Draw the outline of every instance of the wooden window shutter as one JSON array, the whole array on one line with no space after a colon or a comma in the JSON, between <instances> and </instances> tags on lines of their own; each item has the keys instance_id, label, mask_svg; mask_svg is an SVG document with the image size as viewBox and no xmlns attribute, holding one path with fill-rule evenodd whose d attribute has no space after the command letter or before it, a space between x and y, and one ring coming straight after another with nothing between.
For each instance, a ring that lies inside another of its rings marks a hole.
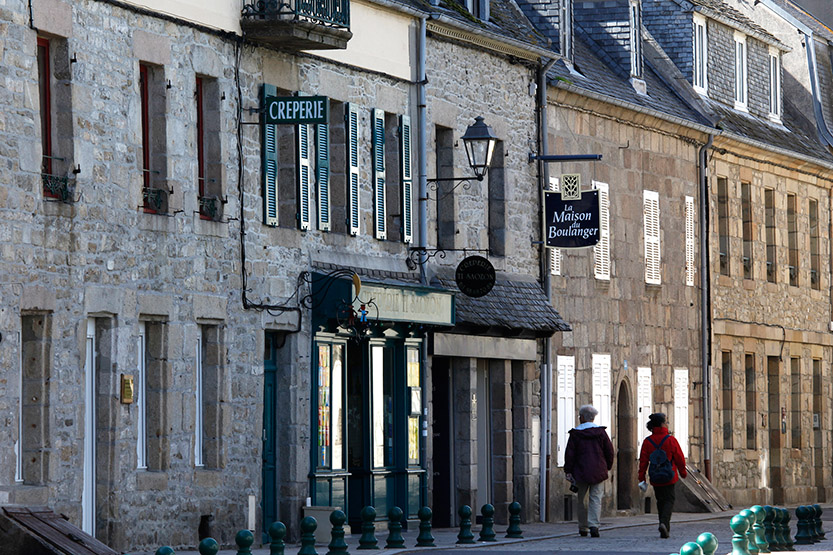
<instances>
[{"instance_id":1,"label":"wooden window shutter","mask_svg":"<svg viewBox=\"0 0 833 555\"><path fill-rule=\"evenodd\" d=\"M592 391L593 405L599 412L596 423L602 426L606 426L610 431L612 422L611 417L611 354L592 354Z\"/></svg>"},{"instance_id":2,"label":"wooden window shutter","mask_svg":"<svg viewBox=\"0 0 833 555\"><path fill-rule=\"evenodd\" d=\"M570 430L575 426L575 356L556 356L557 382L557 436L556 440L557 448L557 467L563 467L565 462L565 452Z\"/></svg>"},{"instance_id":3,"label":"wooden window shutter","mask_svg":"<svg viewBox=\"0 0 833 555\"><path fill-rule=\"evenodd\" d=\"M595 278L601 280L611 280L610 239L609 188L608 184L599 182L594 182L594 186L599 192L600 224L600 240L594 248L594 268Z\"/></svg>"},{"instance_id":4,"label":"wooden window shutter","mask_svg":"<svg viewBox=\"0 0 833 555\"><path fill-rule=\"evenodd\" d=\"M345 111L346 127L346 132L348 191L348 199L347 216L350 235L358 235L360 228L359 205L359 155L358 151L359 141L359 120L358 107L352 104L347 104Z\"/></svg>"},{"instance_id":5,"label":"wooden window shutter","mask_svg":"<svg viewBox=\"0 0 833 555\"><path fill-rule=\"evenodd\" d=\"M262 142L261 146L262 158L262 171L263 222L266 226L278 226L278 181L277 125L267 124L261 125L262 133ZM262 103L265 103L265 96L277 96L276 87L265 83L262 87Z\"/></svg>"},{"instance_id":6,"label":"wooden window shutter","mask_svg":"<svg viewBox=\"0 0 833 555\"><path fill-rule=\"evenodd\" d=\"M557 248L549 248L549 259L550 275L562 275L562 258L563 254L561 249ZM548 190L556 192L560 190L558 177L551 177L549 179Z\"/></svg>"},{"instance_id":7,"label":"wooden window shutter","mask_svg":"<svg viewBox=\"0 0 833 555\"><path fill-rule=\"evenodd\" d=\"M386 239L385 184L386 186L385 171L385 112L379 109L372 109L372 155L374 190L374 218L375 238L380 239Z\"/></svg>"},{"instance_id":8,"label":"wooden window shutter","mask_svg":"<svg viewBox=\"0 0 833 555\"><path fill-rule=\"evenodd\" d=\"M645 272L645 282L649 284L661 284L661 280L660 237L659 208L659 201L658 192L645 190L643 194L644 228Z\"/></svg>"},{"instance_id":9,"label":"wooden window shutter","mask_svg":"<svg viewBox=\"0 0 833 555\"><path fill-rule=\"evenodd\" d=\"M412 168L412 150L411 125L410 118L403 114L400 118L400 159L401 165L400 172L402 183L402 188L401 192L402 204L401 210L402 216L402 241L410 244L413 240L413 225L412 202L413 187Z\"/></svg>"},{"instance_id":10,"label":"wooden window shutter","mask_svg":"<svg viewBox=\"0 0 833 555\"><path fill-rule=\"evenodd\" d=\"M694 198L690 196L685 196L685 262L686 266L685 271L685 281L687 286L693 286L696 269L695 262L695 253L696 249L695 240L695 213Z\"/></svg>"},{"instance_id":11,"label":"wooden window shutter","mask_svg":"<svg viewBox=\"0 0 833 555\"><path fill-rule=\"evenodd\" d=\"M329 139L329 128L328 124L316 124L316 169L318 193L318 229L324 231L330 231L331 227L330 212L330 202L329 179L330 174L329 159L330 148Z\"/></svg>"},{"instance_id":12,"label":"wooden window shutter","mask_svg":"<svg viewBox=\"0 0 833 555\"><path fill-rule=\"evenodd\" d=\"M297 179L297 215L299 228L307 231L310 227L310 192L311 176L310 135L312 130L312 126L308 124L300 124L296 126L296 157Z\"/></svg>"}]
</instances>

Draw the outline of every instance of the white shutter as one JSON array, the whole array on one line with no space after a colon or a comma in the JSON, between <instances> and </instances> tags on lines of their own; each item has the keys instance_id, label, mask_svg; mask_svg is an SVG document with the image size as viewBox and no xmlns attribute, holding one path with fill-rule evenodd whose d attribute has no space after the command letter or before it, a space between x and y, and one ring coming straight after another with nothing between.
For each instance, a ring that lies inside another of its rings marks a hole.
<instances>
[{"instance_id":1,"label":"white shutter","mask_svg":"<svg viewBox=\"0 0 833 555\"><path fill-rule=\"evenodd\" d=\"M350 234L356 236L360 230L359 201L360 184L359 179L359 121L358 108L352 104L348 104L345 111L346 115L346 135L348 188L348 223Z\"/></svg>"},{"instance_id":2,"label":"white shutter","mask_svg":"<svg viewBox=\"0 0 833 555\"><path fill-rule=\"evenodd\" d=\"M595 278L601 280L610 280L611 273L610 266L610 238L609 205L609 188L608 184L599 182L593 182L594 186L599 192L600 226L600 240L594 248L594 255L595 261L594 268Z\"/></svg>"},{"instance_id":3,"label":"white shutter","mask_svg":"<svg viewBox=\"0 0 833 555\"><path fill-rule=\"evenodd\" d=\"M611 354L592 354L592 391L593 405L599 412L596 423L607 427L610 434L612 425L611 412Z\"/></svg>"},{"instance_id":4,"label":"white shutter","mask_svg":"<svg viewBox=\"0 0 833 555\"><path fill-rule=\"evenodd\" d=\"M329 133L329 128L328 124L316 124L316 170L318 193L318 229L325 231L330 231L331 227L330 216L331 212L330 201L329 176L330 176L329 157L330 148Z\"/></svg>"},{"instance_id":5,"label":"white shutter","mask_svg":"<svg viewBox=\"0 0 833 555\"><path fill-rule=\"evenodd\" d=\"M412 147L410 118L405 115L400 115L400 172L402 187L401 191L402 201L402 241L410 244L413 240L413 225L412 202L413 188L411 151Z\"/></svg>"},{"instance_id":6,"label":"white shutter","mask_svg":"<svg viewBox=\"0 0 833 555\"><path fill-rule=\"evenodd\" d=\"M695 213L694 198L686 195L685 200L685 281L687 286L693 286L696 271L695 258L696 247L695 242Z\"/></svg>"},{"instance_id":7,"label":"white shutter","mask_svg":"<svg viewBox=\"0 0 833 555\"><path fill-rule=\"evenodd\" d=\"M278 171L277 132L277 125L266 124L262 126L262 185L263 207L263 221L265 225L274 227L278 225L278 185L277 181ZM265 102L265 96L277 96L276 87L272 85L264 84L261 91Z\"/></svg>"},{"instance_id":8,"label":"white shutter","mask_svg":"<svg viewBox=\"0 0 833 555\"><path fill-rule=\"evenodd\" d=\"M386 176L385 153L385 111L378 109L372 109L372 154L374 189L374 216L375 238L380 239L386 239Z\"/></svg>"},{"instance_id":9,"label":"white shutter","mask_svg":"<svg viewBox=\"0 0 833 555\"><path fill-rule=\"evenodd\" d=\"M549 248L549 259L550 273L553 275L562 275L562 258L563 254L560 248ZM551 176L549 179L548 190L556 192L560 190L559 185L559 181L557 177Z\"/></svg>"},{"instance_id":10,"label":"white shutter","mask_svg":"<svg viewBox=\"0 0 833 555\"><path fill-rule=\"evenodd\" d=\"M684 455L688 458L689 434L689 380L688 369L674 369L674 419L672 423L675 437L680 445Z\"/></svg>"},{"instance_id":11,"label":"white shutter","mask_svg":"<svg viewBox=\"0 0 833 555\"><path fill-rule=\"evenodd\" d=\"M557 372L557 434L556 438L557 446L557 467L564 467L566 445L569 438L569 432L575 425L575 415L576 411L575 400L575 356L557 356L556 362Z\"/></svg>"},{"instance_id":12,"label":"white shutter","mask_svg":"<svg viewBox=\"0 0 833 555\"><path fill-rule=\"evenodd\" d=\"M660 232L659 207L659 199L658 192L645 190L643 194L644 230L645 274L645 282L649 284L661 284Z\"/></svg>"},{"instance_id":13,"label":"white shutter","mask_svg":"<svg viewBox=\"0 0 833 555\"><path fill-rule=\"evenodd\" d=\"M312 126L308 124L300 124L296 126L296 156L297 178L297 190L298 200L297 204L298 216L298 225L301 230L306 230L310 229L310 186L312 177L311 172L312 166L310 152L310 136L312 133Z\"/></svg>"},{"instance_id":14,"label":"white shutter","mask_svg":"<svg viewBox=\"0 0 833 555\"><path fill-rule=\"evenodd\" d=\"M648 417L652 412L652 375L651 368L647 367L639 367L637 370L637 408L638 412L637 417L637 445L638 453L641 446L642 439L646 434Z\"/></svg>"}]
</instances>

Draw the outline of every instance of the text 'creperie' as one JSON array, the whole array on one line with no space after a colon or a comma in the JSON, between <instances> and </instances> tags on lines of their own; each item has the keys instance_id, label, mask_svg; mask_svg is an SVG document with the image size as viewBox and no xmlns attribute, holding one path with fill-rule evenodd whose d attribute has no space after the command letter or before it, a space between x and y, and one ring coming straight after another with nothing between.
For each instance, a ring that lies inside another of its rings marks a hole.
<instances>
[{"instance_id":1,"label":"text 'creperie'","mask_svg":"<svg viewBox=\"0 0 833 555\"><path fill-rule=\"evenodd\" d=\"M328 123L328 111L329 105L328 98L321 96L299 97L273 97L267 96L264 101L264 124L309 124Z\"/></svg>"}]
</instances>

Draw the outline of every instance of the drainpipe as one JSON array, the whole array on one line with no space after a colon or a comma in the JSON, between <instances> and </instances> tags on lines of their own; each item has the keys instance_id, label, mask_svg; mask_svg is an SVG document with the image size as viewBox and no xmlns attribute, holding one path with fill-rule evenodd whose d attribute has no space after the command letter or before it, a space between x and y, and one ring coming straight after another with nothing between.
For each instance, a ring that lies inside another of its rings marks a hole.
<instances>
[{"instance_id":1,"label":"drainpipe","mask_svg":"<svg viewBox=\"0 0 833 555\"><path fill-rule=\"evenodd\" d=\"M711 147L714 139L714 134L709 134L707 143L699 148L699 181L700 197L699 201L700 247L701 297L701 360L703 396L703 462L705 477L711 482L712 429L711 424L712 414L710 360L711 356L710 345L711 322L710 317L710 277L708 261L708 220L707 216L708 204L708 151Z\"/></svg>"},{"instance_id":2,"label":"drainpipe","mask_svg":"<svg viewBox=\"0 0 833 555\"><path fill-rule=\"evenodd\" d=\"M542 402L542 427L540 457L541 463L541 474L539 482L539 505L540 520L546 523L549 510L549 484L550 474L552 429L551 431L552 415L551 403L553 391L552 375L551 338L544 338L544 358L541 373L543 397ZM539 66L536 105L539 142L539 155L544 155L548 153L547 90L547 74L557 59L550 59L545 65L542 58ZM551 280L547 255L549 251L542 244L540 248L540 271L547 300L551 305ZM548 163L538 159L539 197L539 206L543 207L544 192L548 186Z\"/></svg>"},{"instance_id":3,"label":"drainpipe","mask_svg":"<svg viewBox=\"0 0 833 555\"><path fill-rule=\"evenodd\" d=\"M417 160L418 168L418 217L419 221L418 238L418 245L424 249L427 248L427 227L428 223L427 206L428 199L427 186L427 150L426 97L426 30L427 26L426 17L420 17L417 41L417 108L418 144ZM420 254L419 266L421 283L427 284L427 279L425 265L427 259L424 254Z\"/></svg>"}]
</instances>

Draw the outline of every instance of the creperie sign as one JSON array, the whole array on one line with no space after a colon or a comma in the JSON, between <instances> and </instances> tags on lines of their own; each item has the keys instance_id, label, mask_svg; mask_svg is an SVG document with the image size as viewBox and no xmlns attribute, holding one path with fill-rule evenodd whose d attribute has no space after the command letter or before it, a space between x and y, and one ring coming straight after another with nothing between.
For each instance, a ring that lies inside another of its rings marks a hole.
<instances>
[{"instance_id":1,"label":"creperie sign","mask_svg":"<svg viewBox=\"0 0 833 555\"><path fill-rule=\"evenodd\" d=\"M304 96L280 97L266 96L264 100L264 123L269 124L328 124L329 98L322 96Z\"/></svg>"}]
</instances>

